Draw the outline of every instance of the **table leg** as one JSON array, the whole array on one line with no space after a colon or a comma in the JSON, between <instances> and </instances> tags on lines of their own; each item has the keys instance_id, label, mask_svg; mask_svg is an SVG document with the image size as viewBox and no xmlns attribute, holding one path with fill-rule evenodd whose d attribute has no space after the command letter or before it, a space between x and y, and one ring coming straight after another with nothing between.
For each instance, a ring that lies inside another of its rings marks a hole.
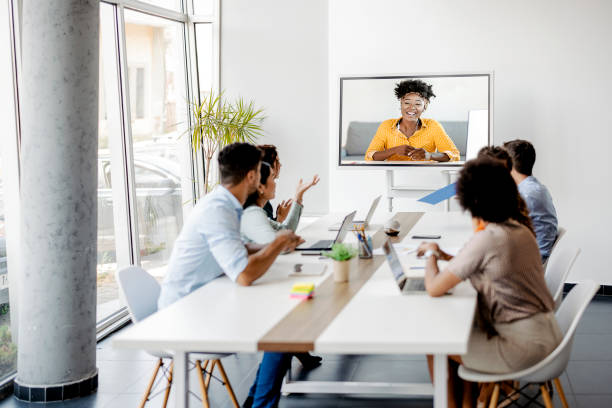
<instances>
[{"instance_id":1,"label":"table leg","mask_svg":"<svg viewBox=\"0 0 612 408\"><path fill-rule=\"evenodd\" d=\"M446 408L448 401L448 390L447 386L448 378L448 356L444 354L434 354L434 408Z\"/></svg>"},{"instance_id":2,"label":"table leg","mask_svg":"<svg viewBox=\"0 0 612 408\"><path fill-rule=\"evenodd\" d=\"M173 370L173 387L176 398L176 408L188 408L189 404L188 385L188 353L184 352L175 352L173 359L174 363Z\"/></svg>"}]
</instances>

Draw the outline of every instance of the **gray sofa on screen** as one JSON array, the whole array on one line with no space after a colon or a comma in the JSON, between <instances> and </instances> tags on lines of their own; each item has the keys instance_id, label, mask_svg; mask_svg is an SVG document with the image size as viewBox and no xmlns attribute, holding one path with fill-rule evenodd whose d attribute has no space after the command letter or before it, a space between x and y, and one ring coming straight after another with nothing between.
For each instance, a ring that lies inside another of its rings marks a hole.
<instances>
[{"instance_id":1,"label":"gray sofa on screen","mask_svg":"<svg viewBox=\"0 0 612 408\"><path fill-rule=\"evenodd\" d=\"M342 148L341 154L343 160L352 161L359 161L364 160L364 156L367 149L381 122L370 122L350 121L347 131L346 143ZM439 121L447 133L460 151L461 160L465 160L466 149L467 145L467 139L468 121Z\"/></svg>"}]
</instances>

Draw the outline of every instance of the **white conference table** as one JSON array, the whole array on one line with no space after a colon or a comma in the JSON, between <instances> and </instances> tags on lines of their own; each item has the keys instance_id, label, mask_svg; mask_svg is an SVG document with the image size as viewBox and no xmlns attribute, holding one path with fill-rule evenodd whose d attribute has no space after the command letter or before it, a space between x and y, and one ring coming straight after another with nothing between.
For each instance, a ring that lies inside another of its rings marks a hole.
<instances>
[{"instance_id":1,"label":"white conference table","mask_svg":"<svg viewBox=\"0 0 612 408\"><path fill-rule=\"evenodd\" d=\"M476 302L476 293L467 282L460 284L451 295L433 299L426 294L401 295L383 255L377 255L374 260L354 260L358 274L353 270L348 284L334 284L331 278L331 261L294 253L280 256L267 273L250 287L241 287L222 276L166 308L118 334L113 341L113 347L173 352L174 358L173 383L177 408L188 407L188 352L209 352L308 351L344 354L433 354L435 374L433 392L435 408L447 407L447 355L466 353ZM459 248L471 235L470 217L459 213L425 213L419 220L402 231L403 242L415 246L422 241L409 238L414 234L440 234L439 244L443 248ZM327 226L337 222L342 216L337 214L323 217L299 232L306 240L332 238L336 232L327 231ZM303 278L287 277L295 263L314 263L327 262L327 271L321 276ZM314 299L303 302L289 297L290 288L298 281L314 282L316 287ZM408 275L422 275L424 270L409 268L424 264L411 253L400 258ZM418 384L407 387L404 383L402 393L432 394L431 385ZM327 387L323 384L302 388L296 383L292 392L303 390L330 392L338 387ZM381 232L375 236L375 246L380 246ZM398 384L389 384L390 394ZM365 386L361 392L372 391ZM351 234L347 240L355 239Z\"/></svg>"}]
</instances>

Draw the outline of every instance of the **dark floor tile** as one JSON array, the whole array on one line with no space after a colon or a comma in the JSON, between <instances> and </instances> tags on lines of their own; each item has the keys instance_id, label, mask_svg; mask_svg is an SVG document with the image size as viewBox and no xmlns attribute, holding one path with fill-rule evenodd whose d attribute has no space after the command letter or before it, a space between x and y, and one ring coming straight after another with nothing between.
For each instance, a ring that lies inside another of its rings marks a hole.
<instances>
[{"instance_id":1,"label":"dark floor tile","mask_svg":"<svg viewBox=\"0 0 612 408\"><path fill-rule=\"evenodd\" d=\"M138 381L142 378L152 373L155 366L154 361L98 361L99 376L98 381L98 391L102 393L107 393L120 394L125 392L130 386Z\"/></svg>"},{"instance_id":2,"label":"dark floor tile","mask_svg":"<svg viewBox=\"0 0 612 408\"><path fill-rule=\"evenodd\" d=\"M573 391L575 395L582 394L605 394L612 395L612 361L570 361L567 372Z\"/></svg>"},{"instance_id":3,"label":"dark floor tile","mask_svg":"<svg viewBox=\"0 0 612 408\"><path fill-rule=\"evenodd\" d=\"M402 361L380 360L362 359L359 363L358 367L351 379L355 381L380 382L389 382L400 383L404 382L431 383L426 363L423 361Z\"/></svg>"},{"instance_id":4,"label":"dark floor tile","mask_svg":"<svg viewBox=\"0 0 612 408\"><path fill-rule=\"evenodd\" d=\"M609 395L576 395L576 406L579 408L607 408L612 407L612 395L608 394Z\"/></svg>"},{"instance_id":5,"label":"dark floor tile","mask_svg":"<svg viewBox=\"0 0 612 408\"><path fill-rule=\"evenodd\" d=\"M610 313L612 310L611 306L611 310L606 313L596 312L591 312L587 311L582 317L578 326L575 333L584 334L612 334L612 314Z\"/></svg>"},{"instance_id":6,"label":"dark floor tile","mask_svg":"<svg viewBox=\"0 0 612 408\"><path fill-rule=\"evenodd\" d=\"M612 334L582 334L578 333L575 336L570 359L572 360L589 361L612 361Z\"/></svg>"}]
</instances>

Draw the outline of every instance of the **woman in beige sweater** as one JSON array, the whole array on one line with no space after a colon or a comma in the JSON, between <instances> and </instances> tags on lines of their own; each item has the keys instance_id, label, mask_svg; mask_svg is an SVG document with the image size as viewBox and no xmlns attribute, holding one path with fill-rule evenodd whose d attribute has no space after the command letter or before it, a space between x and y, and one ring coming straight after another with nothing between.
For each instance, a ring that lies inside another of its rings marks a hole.
<instances>
[{"instance_id":1,"label":"woman in beige sweater","mask_svg":"<svg viewBox=\"0 0 612 408\"><path fill-rule=\"evenodd\" d=\"M451 356L449 363L449 407L462 406L473 406L471 383L464 383L462 395L453 395L454 382L458 380L456 372L459 363L475 370L490 373L508 373L524 369L535 364L551 353L563 338L554 316L554 303L546 285L538 246L533 234L527 227L515 221L519 210L519 195L516 185L504 165L497 160L482 158L466 162L457 184L457 196L462 207L471 213L475 233L454 258L450 256L433 243L422 243L417 253L426 258L425 286L431 296L441 296L463 280L469 280L478 293L477 320L470 337L467 354L460 356ZM441 272L437 262L438 258L449 262Z\"/></svg>"}]
</instances>

